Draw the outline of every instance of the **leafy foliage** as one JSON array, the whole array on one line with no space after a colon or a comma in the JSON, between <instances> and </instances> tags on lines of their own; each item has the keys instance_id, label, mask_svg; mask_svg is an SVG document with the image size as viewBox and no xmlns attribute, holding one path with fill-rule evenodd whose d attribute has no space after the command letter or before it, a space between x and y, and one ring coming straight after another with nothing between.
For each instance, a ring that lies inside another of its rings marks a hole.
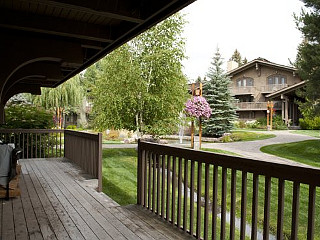
<instances>
[{"instance_id":1,"label":"leafy foliage","mask_svg":"<svg viewBox=\"0 0 320 240\"><path fill-rule=\"evenodd\" d=\"M319 130L320 128L320 117L316 117L312 118L305 117L304 119L299 119L299 124L302 129L311 130Z\"/></svg>"},{"instance_id":2,"label":"leafy foliage","mask_svg":"<svg viewBox=\"0 0 320 240\"><path fill-rule=\"evenodd\" d=\"M28 104L13 104L8 106L5 110L6 118L6 124L1 127L14 129L16 128L29 129L49 129L54 126L52 116L52 112L47 111L40 107L36 107Z\"/></svg>"},{"instance_id":3,"label":"leafy foliage","mask_svg":"<svg viewBox=\"0 0 320 240\"><path fill-rule=\"evenodd\" d=\"M221 56L218 49L217 49L211 66L207 75L208 79L204 84L203 89L203 94L209 103L212 110L212 114L210 118L204 121L204 135L218 137L222 136L226 132L230 131L234 125L232 123L236 118L235 108L231 104L233 100L229 91L230 78L229 78L221 67L223 63Z\"/></svg>"},{"instance_id":4,"label":"leafy foliage","mask_svg":"<svg viewBox=\"0 0 320 240\"><path fill-rule=\"evenodd\" d=\"M171 131L176 127L176 123L180 113L183 109L185 101L187 97L186 80L182 72L182 68L181 61L185 58L184 47L184 40L181 36L185 21L181 15L176 14L135 38L129 43L122 46L115 51L111 53L100 62L99 68L96 67L97 79L92 89L93 109L95 117L94 122L95 126L101 130L106 129L119 129L138 130L139 132L157 135L163 134Z\"/></svg>"},{"instance_id":5,"label":"leafy foliage","mask_svg":"<svg viewBox=\"0 0 320 240\"><path fill-rule=\"evenodd\" d=\"M316 116L320 114L320 94L319 90L320 86L320 21L320 5L318 0L303 0L303 1L308 9L302 11L300 16L295 16L298 29L301 31L304 36L304 41L299 45L298 51L297 58L295 63L298 69L299 74L301 78L308 81L305 90L300 92L300 95L307 100L304 102L300 102L299 105L302 112L305 117L312 117Z\"/></svg>"},{"instance_id":6,"label":"leafy foliage","mask_svg":"<svg viewBox=\"0 0 320 240\"><path fill-rule=\"evenodd\" d=\"M55 88L41 88L41 95L34 97L33 100L34 104L44 107L46 109L55 110L55 119L57 127L61 129L63 122L63 117L65 113L76 112L78 107L82 102L84 94L83 88L81 87L79 74L73 78L69 80Z\"/></svg>"}]
</instances>

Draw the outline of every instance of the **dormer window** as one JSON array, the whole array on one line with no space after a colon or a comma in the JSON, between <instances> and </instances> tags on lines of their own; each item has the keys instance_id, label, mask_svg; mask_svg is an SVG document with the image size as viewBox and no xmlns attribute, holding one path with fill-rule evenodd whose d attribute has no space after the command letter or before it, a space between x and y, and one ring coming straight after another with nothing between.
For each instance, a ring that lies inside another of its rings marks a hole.
<instances>
[{"instance_id":1,"label":"dormer window","mask_svg":"<svg viewBox=\"0 0 320 240\"><path fill-rule=\"evenodd\" d=\"M270 76L269 76L267 80L269 86L270 85L282 85L286 84L286 76L282 75L272 75Z\"/></svg>"},{"instance_id":2,"label":"dormer window","mask_svg":"<svg viewBox=\"0 0 320 240\"><path fill-rule=\"evenodd\" d=\"M242 79L237 79L236 81L237 87L249 87L254 86L254 80L251 78L240 78Z\"/></svg>"}]
</instances>

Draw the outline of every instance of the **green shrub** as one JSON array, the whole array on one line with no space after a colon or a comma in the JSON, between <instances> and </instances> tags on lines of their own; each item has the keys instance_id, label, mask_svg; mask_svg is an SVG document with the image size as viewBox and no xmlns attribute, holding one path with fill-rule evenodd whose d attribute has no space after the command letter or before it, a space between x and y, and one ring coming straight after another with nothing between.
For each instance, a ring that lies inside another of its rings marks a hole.
<instances>
[{"instance_id":1,"label":"green shrub","mask_svg":"<svg viewBox=\"0 0 320 240\"><path fill-rule=\"evenodd\" d=\"M30 129L50 129L54 127L53 116L52 112L47 111L42 108L38 107L28 104L17 104L6 107L5 111L6 117L6 124L0 127L15 129L15 128Z\"/></svg>"},{"instance_id":2,"label":"green shrub","mask_svg":"<svg viewBox=\"0 0 320 240\"><path fill-rule=\"evenodd\" d=\"M319 130L320 128L320 117L316 117L312 119L304 117L306 118L302 119L299 119L299 123L301 128L307 130Z\"/></svg>"},{"instance_id":3,"label":"green shrub","mask_svg":"<svg viewBox=\"0 0 320 240\"><path fill-rule=\"evenodd\" d=\"M73 130L77 129L77 126L75 125L68 125L66 128L66 129Z\"/></svg>"},{"instance_id":4,"label":"green shrub","mask_svg":"<svg viewBox=\"0 0 320 240\"><path fill-rule=\"evenodd\" d=\"M282 119L283 118L279 115L275 115L273 118L272 127L272 129L277 130L283 130L288 129L288 128ZM267 127L267 118L265 117L263 118L258 118L256 122L252 124L252 128L262 129L266 129Z\"/></svg>"}]
</instances>

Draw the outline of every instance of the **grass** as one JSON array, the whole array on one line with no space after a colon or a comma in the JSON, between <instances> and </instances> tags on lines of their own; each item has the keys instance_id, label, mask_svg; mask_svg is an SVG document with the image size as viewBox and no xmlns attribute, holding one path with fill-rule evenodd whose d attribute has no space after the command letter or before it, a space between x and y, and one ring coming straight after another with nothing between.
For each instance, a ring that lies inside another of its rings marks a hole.
<instances>
[{"instance_id":1,"label":"grass","mask_svg":"<svg viewBox=\"0 0 320 240\"><path fill-rule=\"evenodd\" d=\"M283 144L277 144L265 146L260 149L263 152L275 155L281 157L289 159L312 166L316 167L320 167L320 140L305 140L307 141L303 141Z\"/></svg>"},{"instance_id":2,"label":"grass","mask_svg":"<svg viewBox=\"0 0 320 240\"><path fill-rule=\"evenodd\" d=\"M270 134L254 132L242 131L233 131L231 137L233 141L247 141L262 140L272 138L277 136L274 134Z\"/></svg>"},{"instance_id":3,"label":"grass","mask_svg":"<svg viewBox=\"0 0 320 240\"><path fill-rule=\"evenodd\" d=\"M320 130L293 130L295 131L290 131L290 133L300 134L309 136L314 137L320 138Z\"/></svg>"},{"instance_id":4,"label":"grass","mask_svg":"<svg viewBox=\"0 0 320 240\"><path fill-rule=\"evenodd\" d=\"M212 152L215 153L225 154L233 156L242 156L236 153L225 150L217 149L205 148L201 148L201 150L206 151Z\"/></svg>"},{"instance_id":5,"label":"grass","mask_svg":"<svg viewBox=\"0 0 320 240\"><path fill-rule=\"evenodd\" d=\"M121 205L136 204L137 175L137 153L135 149L103 149L103 192L105 193L118 203Z\"/></svg>"},{"instance_id":6,"label":"grass","mask_svg":"<svg viewBox=\"0 0 320 240\"><path fill-rule=\"evenodd\" d=\"M104 140L103 139L102 144L123 144L123 141L117 140Z\"/></svg>"},{"instance_id":7,"label":"grass","mask_svg":"<svg viewBox=\"0 0 320 240\"><path fill-rule=\"evenodd\" d=\"M120 204L123 205L136 203L137 169L137 152L133 149L103 149L103 176L104 192ZM299 231L298 239L306 239L308 210L308 192L309 190L307 185L301 184L300 191ZM293 183L287 180L285 190L284 227L284 239L290 239L292 207L292 197ZM270 231L274 236L276 234L278 203L278 179L272 179L271 188L270 226ZM263 229L264 205L264 176L259 176L258 213L258 229ZM248 173L247 182L247 223L251 223L252 213L252 205L253 177L251 173ZM241 181L242 175L239 171L236 176L236 216L240 218L241 196ZM227 169L227 211L230 211L231 201L231 170ZM222 170L220 166L218 169L218 192L217 201L220 206L221 200L221 186ZM201 195L204 196L205 182L205 169L203 164L202 169L202 178L201 182L202 190ZM213 172L213 167L210 165L209 174L209 184L212 186ZM315 239L320 239L320 228L315 228ZM316 214L315 226L320 225L320 214ZM316 201L316 213L320 213L320 202ZM212 202L213 196L212 187L209 187L209 197ZM190 187L190 163L189 161L188 174L188 184ZM195 167L195 180L197 179L198 165L196 162ZM181 175L184 176L184 161L183 161ZM317 189L317 195L320 195L320 189ZM197 181L195 181L195 189L197 189ZM211 230L211 219L209 227ZM218 236L220 229L218 225ZM177 165L177 175L178 173L178 163ZM225 227L229 228L228 223ZM172 168L172 159L171 161L171 170ZM151 194L152 192L152 183L151 185ZM210 219L213 217L209 214ZM237 229L236 235L239 234ZM217 221L220 221L218 217ZM311 145L307 143L306 145ZM166 196L164 200L166 201Z\"/></svg>"}]
</instances>

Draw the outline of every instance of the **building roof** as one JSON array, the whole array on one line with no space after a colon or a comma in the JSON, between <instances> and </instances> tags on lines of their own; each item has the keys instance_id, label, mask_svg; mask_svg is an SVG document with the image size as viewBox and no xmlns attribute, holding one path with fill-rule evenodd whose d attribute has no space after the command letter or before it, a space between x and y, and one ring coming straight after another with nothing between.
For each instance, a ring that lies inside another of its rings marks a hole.
<instances>
[{"instance_id":1,"label":"building roof","mask_svg":"<svg viewBox=\"0 0 320 240\"><path fill-rule=\"evenodd\" d=\"M266 94L266 98L271 99L273 99L282 95L282 94L286 94L296 91L296 90L301 88L305 86L307 81L303 81L295 84L281 89L267 95Z\"/></svg>"},{"instance_id":2,"label":"building roof","mask_svg":"<svg viewBox=\"0 0 320 240\"><path fill-rule=\"evenodd\" d=\"M267 60L263 58L257 58L237 68L233 69L227 73L227 74L231 76L238 73L248 69L254 66L257 68L260 66L268 66L282 70L291 71L295 73L297 72L297 69L293 67L274 63Z\"/></svg>"},{"instance_id":3,"label":"building roof","mask_svg":"<svg viewBox=\"0 0 320 240\"><path fill-rule=\"evenodd\" d=\"M75 75L134 37L174 13L196 0L164 0L158 1L136 0L109 0L105 1L95 0L82 1L78 0L1 0L0 5L0 49L1 55L0 62L1 66L0 77L0 106L5 104L10 97L20 92L40 93L40 87L55 87Z\"/></svg>"}]
</instances>

